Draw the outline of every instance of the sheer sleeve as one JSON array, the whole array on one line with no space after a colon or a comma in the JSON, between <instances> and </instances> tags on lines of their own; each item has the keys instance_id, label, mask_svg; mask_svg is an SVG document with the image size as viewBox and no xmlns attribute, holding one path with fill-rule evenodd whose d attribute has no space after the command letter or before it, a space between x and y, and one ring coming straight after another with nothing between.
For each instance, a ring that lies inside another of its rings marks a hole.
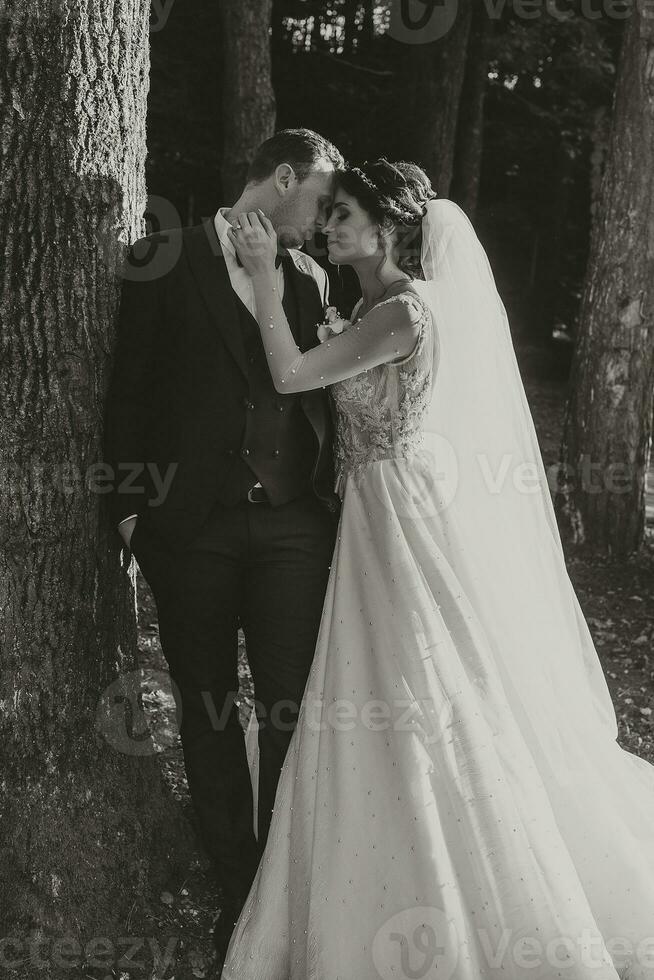
<instances>
[{"instance_id":1,"label":"sheer sleeve","mask_svg":"<svg viewBox=\"0 0 654 980\"><path fill-rule=\"evenodd\" d=\"M280 316L281 304L260 304L257 294L257 308L260 312L260 327L269 367L275 388L279 393L290 393L324 387L349 378L384 363L403 359L410 355L418 340L425 312L421 299L414 293L407 292L392 297L377 306L360 321L316 347L304 353L297 347L284 314ZM272 313L272 305L276 307L276 313Z\"/></svg>"}]
</instances>

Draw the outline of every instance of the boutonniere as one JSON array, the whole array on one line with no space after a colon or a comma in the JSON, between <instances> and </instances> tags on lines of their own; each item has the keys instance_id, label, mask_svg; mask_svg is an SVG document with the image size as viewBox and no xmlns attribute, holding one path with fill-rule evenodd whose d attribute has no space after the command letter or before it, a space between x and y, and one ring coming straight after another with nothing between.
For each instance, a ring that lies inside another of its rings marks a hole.
<instances>
[{"instance_id":1,"label":"boutonniere","mask_svg":"<svg viewBox=\"0 0 654 980\"><path fill-rule=\"evenodd\" d=\"M325 310L325 320L317 327L317 336L321 343L333 336L342 333L346 326L352 325L350 321L339 315L336 307L330 306Z\"/></svg>"}]
</instances>

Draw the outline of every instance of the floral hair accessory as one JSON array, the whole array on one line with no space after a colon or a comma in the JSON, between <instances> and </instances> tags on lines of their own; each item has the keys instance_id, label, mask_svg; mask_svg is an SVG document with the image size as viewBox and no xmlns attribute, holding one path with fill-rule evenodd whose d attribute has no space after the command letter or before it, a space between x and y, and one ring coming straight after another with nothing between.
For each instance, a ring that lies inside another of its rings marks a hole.
<instances>
[{"instance_id":1,"label":"floral hair accessory","mask_svg":"<svg viewBox=\"0 0 654 980\"><path fill-rule=\"evenodd\" d=\"M317 332L318 338L321 344L332 336L342 333L346 326L352 325L350 321L340 316L335 306L329 306L325 312L325 319L322 323L318 325Z\"/></svg>"},{"instance_id":2,"label":"floral hair accessory","mask_svg":"<svg viewBox=\"0 0 654 980\"><path fill-rule=\"evenodd\" d=\"M358 177L360 181L366 185L370 190L376 193L379 193L379 187L360 167L351 167L350 171Z\"/></svg>"}]
</instances>

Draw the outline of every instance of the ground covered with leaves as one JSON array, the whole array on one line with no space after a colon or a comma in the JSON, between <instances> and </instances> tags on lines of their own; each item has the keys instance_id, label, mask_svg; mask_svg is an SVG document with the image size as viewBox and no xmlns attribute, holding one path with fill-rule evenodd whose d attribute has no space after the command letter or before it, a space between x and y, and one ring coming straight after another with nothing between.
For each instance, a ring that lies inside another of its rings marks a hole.
<instances>
[{"instance_id":1,"label":"ground covered with leaves","mask_svg":"<svg viewBox=\"0 0 654 980\"><path fill-rule=\"evenodd\" d=\"M624 561L567 556L568 571L589 624L615 705L622 747L654 762L654 666L651 655L654 632L654 544L650 537L642 554ZM219 909L206 857L199 847L185 877L151 898L139 922L129 922L130 934L152 937L140 967L126 963L110 975L121 980L186 980L219 977L210 931ZM143 701L164 777L192 824L193 814L185 779L181 747L175 723L174 705L158 640L157 613L148 587L139 575L138 586L140 663L144 673ZM557 461L565 397L565 379L554 362L543 358L543 350L519 348L519 359L546 466ZM245 724L252 693L243 644L241 642L242 719Z\"/></svg>"}]
</instances>

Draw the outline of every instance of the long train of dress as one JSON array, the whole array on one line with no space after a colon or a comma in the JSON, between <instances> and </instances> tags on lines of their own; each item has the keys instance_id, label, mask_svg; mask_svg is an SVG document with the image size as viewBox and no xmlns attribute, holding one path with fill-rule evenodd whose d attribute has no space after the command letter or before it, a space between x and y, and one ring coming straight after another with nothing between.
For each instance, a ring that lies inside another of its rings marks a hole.
<instances>
[{"instance_id":1,"label":"long train of dress","mask_svg":"<svg viewBox=\"0 0 654 980\"><path fill-rule=\"evenodd\" d=\"M511 678L502 667L495 637L488 632L494 583L458 560L466 539L452 509L416 514L409 503L425 495L425 461L419 450L401 457L373 459L346 477L339 531L316 649L298 720L282 771L266 849L228 950L222 980L476 980L497 977L506 980L654 978L654 767L618 746L616 719L588 630L553 538L541 556L541 587L560 597L555 608L544 608L527 588L502 636L506 642L532 643L544 659L555 644L581 644L594 688L573 667L559 690L549 688L546 666L538 677L539 690L528 690L528 678ZM362 413L391 369L388 365L342 385L336 394L342 425L352 425L356 405ZM407 391L420 390L404 370Z\"/></svg>"}]
</instances>

